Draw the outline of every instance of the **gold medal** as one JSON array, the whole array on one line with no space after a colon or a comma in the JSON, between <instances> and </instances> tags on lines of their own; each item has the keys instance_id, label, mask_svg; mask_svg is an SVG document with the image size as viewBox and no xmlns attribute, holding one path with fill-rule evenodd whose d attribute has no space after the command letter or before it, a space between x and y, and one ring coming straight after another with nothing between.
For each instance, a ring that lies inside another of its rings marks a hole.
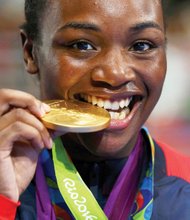
<instances>
[{"instance_id":1,"label":"gold medal","mask_svg":"<svg viewBox=\"0 0 190 220\"><path fill-rule=\"evenodd\" d=\"M51 111L45 115L42 119L42 121L47 128L55 130L71 132L81 132L79 133L88 132L92 132L96 131L101 130L109 126L110 119L110 115L109 114L105 109L95 106L92 105L88 103L72 100L50 100L45 102L51 107Z\"/></svg>"}]
</instances>

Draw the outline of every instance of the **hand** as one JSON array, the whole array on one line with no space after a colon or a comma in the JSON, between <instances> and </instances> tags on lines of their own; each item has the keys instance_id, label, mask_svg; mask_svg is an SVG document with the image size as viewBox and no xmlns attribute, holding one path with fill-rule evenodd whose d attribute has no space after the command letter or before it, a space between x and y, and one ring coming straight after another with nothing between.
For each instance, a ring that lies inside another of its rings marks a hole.
<instances>
[{"instance_id":1,"label":"hand","mask_svg":"<svg viewBox=\"0 0 190 220\"><path fill-rule=\"evenodd\" d=\"M51 149L52 145L52 140L49 133L40 120L43 115L51 109L48 106L35 98L31 95L24 92L14 90L6 89L0 89L0 193L13 200L18 201L20 195L26 188L32 179L34 175L36 167L39 154L43 148L47 148Z\"/></svg>"}]
</instances>

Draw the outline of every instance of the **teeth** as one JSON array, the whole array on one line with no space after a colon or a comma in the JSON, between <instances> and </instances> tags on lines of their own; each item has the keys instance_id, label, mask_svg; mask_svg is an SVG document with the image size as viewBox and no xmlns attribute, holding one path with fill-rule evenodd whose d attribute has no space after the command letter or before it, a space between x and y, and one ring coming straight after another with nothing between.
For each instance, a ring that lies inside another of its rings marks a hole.
<instances>
[{"instance_id":1,"label":"teeth","mask_svg":"<svg viewBox=\"0 0 190 220\"><path fill-rule=\"evenodd\" d=\"M127 98L129 99L125 99L125 106L127 107L132 99L133 98Z\"/></svg>"},{"instance_id":2,"label":"teeth","mask_svg":"<svg viewBox=\"0 0 190 220\"><path fill-rule=\"evenodd\" d=\"M96 105L98 101L96 97L94 96L92 96L92 104L95 105Z\"/></svg>"},{"instance_id":3,"label":"teeth","mask_svg":"<svg viewBox=\"0 0 190 220\"><path fill-rule=\"evenodd\" d=\"M121 100L119 104L120 107L123 108L125 107L126 100Z\"/></svg>"},{"instance_id":4,"label":"teeth","mask_svg":"<svg viewBox=\"0 0 190 220\"><path fill-rule=\"evenodd\" d=\"M97 105L102 108L103 106L104 108L104 101L102 99L98 99Z\"/></svg>"},{"instance_id":5,"label":"teeth","mask_svg":"<svg viewBox=\"0 0 190 220\"><path fill-rule=\"evenodd\" d=\"M119 102L115 101L112 103L111 110L119 110L120 106L119 107Z\"/></svg>"},{"instance_id":6,"label":"teeth","mask_svg":"<svg viewBox=\"0 0 190 220\"><path fill-rule=\"evenodd\" d=\"M107 100L88 95L80 94L81 98L88 102L98 106L105 109L109 110L110 115L112 119L118 119L122 120L123 119L128 115L130 111L128 107L132 99L133 98L129 98L123 99L119 101L115 101L111 102L110 100ZM113 112L118 110L120 109L124 109L122 111L118 112Z\"/></svg>"},{"instance_id":7,"label":"teeth","mask_svg":"<svg viewBox=\"0 0 190 220\"><path fill-rule=\"evenodd\" d=\"M111 105L112 106L110 101L108 100L107 99L104 103L104 108L107 109L111 109Z\"/></svg>"},{"instance_id":8,"label":"teeth","mask_svg":"<svg viewBox=\"0 0 190 220\"><path fill-rule=\"evenodd\" d=\"M115 112L109 111L109 113L111 117L111 119L119 120L117 119L122 120L126 118L126 117L130 112L129 108L127 108L123 110L119 113L120 112Z\"/></svg>"},{"instance_id":9,"label":"teeth","mask_svg":"<svg viewBox=\"0 0 190 220\"><path fill-rule=\"evenodd\" d=\"M89 103L92 103L92 97L91 96L87 96L89 97L87 98Z\"/></svg>"},{"instance_id":10,"label":"teeth","mask_svg":"<svg viewBox=\"0 0 190 220\"><path fill-rule=\"evenodd\" d=\"M96 105L103 108L113 110L119 110L119 108L124 108L128 107L132 98L130 98L122 99L121 101L117 101L111 102L110 100L106 100L99 98L98 98L94 96L85 95L81 95L81 99L82 98L86 101L93 104L94 105Z\"/></svg>"}]
</instances>

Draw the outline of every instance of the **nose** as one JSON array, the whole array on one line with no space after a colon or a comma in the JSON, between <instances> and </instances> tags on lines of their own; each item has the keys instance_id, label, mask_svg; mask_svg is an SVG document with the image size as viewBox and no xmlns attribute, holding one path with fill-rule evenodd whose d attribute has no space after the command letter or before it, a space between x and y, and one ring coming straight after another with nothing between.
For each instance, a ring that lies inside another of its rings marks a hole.
<instances>
[{"instance_id":1,"label":"nose","mask_svg":"<svg viewBox=\"0 0 190 220\"><path fill-rule=\"evenodd\" d=\"M113 87L117 87L125 84L134 80L135 75L133 70L132 65L131 59L127 56L126 51L123 51L113 50L108 52L100 57L98 63L94 68L92 71L92 75L91 76L93 81L95 82L104 83L108 84Z\"/></svg>"}]
</instances>

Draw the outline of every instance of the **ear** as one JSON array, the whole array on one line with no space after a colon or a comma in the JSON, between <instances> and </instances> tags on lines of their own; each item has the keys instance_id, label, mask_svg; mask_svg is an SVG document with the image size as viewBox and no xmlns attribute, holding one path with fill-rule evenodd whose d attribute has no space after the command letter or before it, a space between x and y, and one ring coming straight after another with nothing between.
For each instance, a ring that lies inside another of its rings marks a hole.
<instances>
[{"instance_id":1,"label":"ear","mask_svg":"<svg viewBox=\"0 0 190 220\"><path fill-rule=\"evenodd\" d=\"M34 44L32 40L28 37L24 30L21 29L20 32L21 40L22 42L23 54L25 66L26 71L32 74L38 73L38 67L36 58L34 52Z\"/></svg>"}]
</instances>

